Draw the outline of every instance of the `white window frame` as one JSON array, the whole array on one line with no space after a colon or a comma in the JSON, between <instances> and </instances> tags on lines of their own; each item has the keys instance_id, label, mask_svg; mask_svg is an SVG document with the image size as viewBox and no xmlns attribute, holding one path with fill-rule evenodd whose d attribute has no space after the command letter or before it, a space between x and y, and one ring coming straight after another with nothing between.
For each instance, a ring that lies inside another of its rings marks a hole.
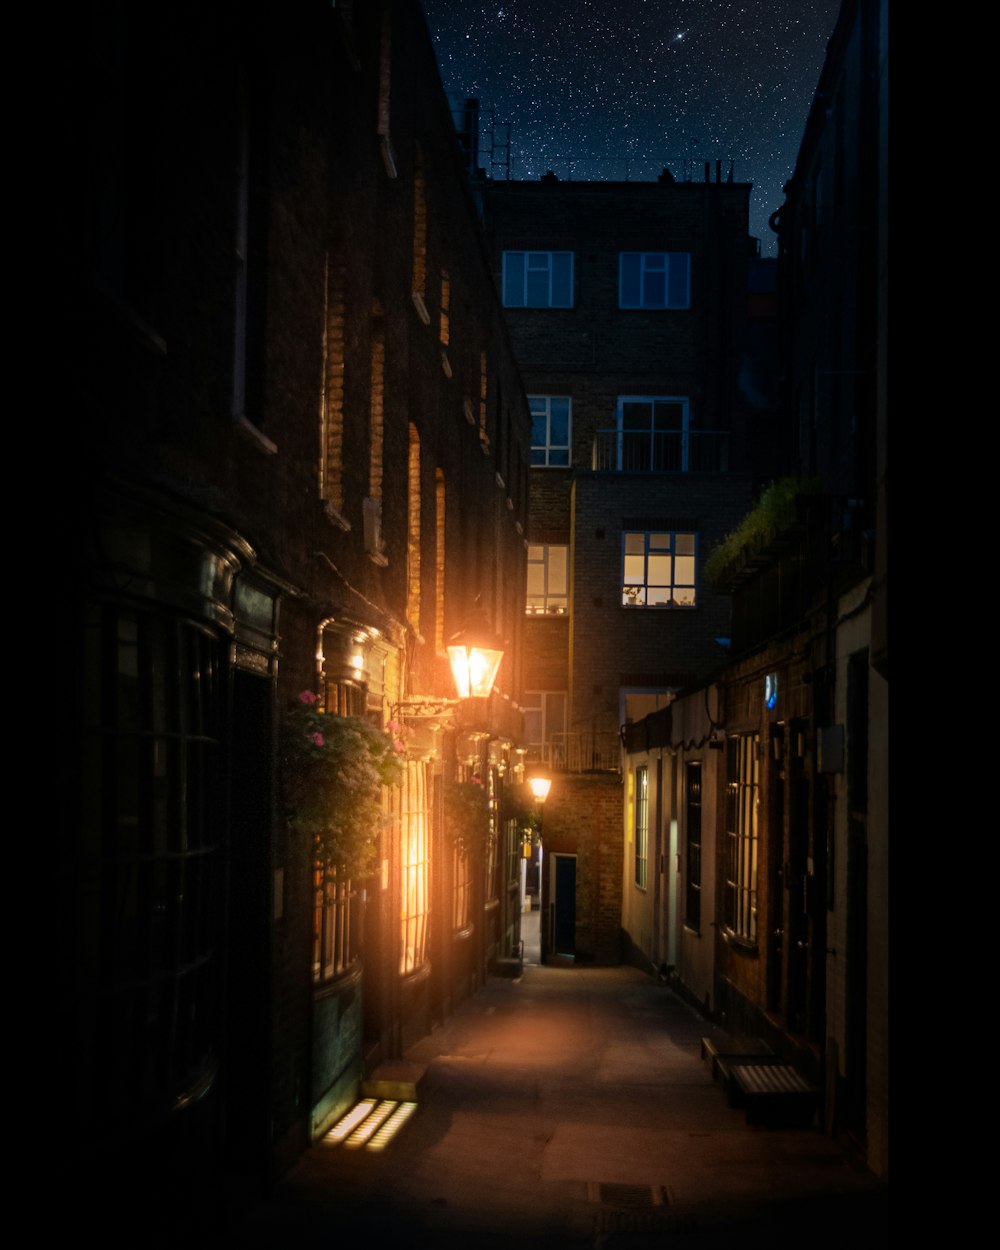
<instances>
[{"instance_id":1,"label":"white window frame","mask_svg":"<svg viewBox=\"0 0 1000 1250\"><path fill-rule=\"evenodd\" d=\"M530 754L537 748L541 748L541 755L545 762L553 766L564 766L565 743L568 691L537 690L524 692L522 699L523 710L527 713L537 713L540 721L540 739L531 737L526 715L525 739ZM561 700L561 715L555 714L556 700Z\"/></svg>"},{"instance_id":2,"label":"white window frame","mask_svg":"<svg viewBox=\"0 0 1000 1250\"><path fill-rule=\"evenodd\" d=\"M565 544L528 544L528 566L541 566L543 585L541 610L533 610L527 599L528 592L526 587L525 613L530 616L565 617L569 616L569 547ZM553 564L553 552L564 552L564 583L566 588L564 592L550 591L550 566ZM561 609L557 601L565 601ZM542 552L541 557L532 554Z\"/></svg>"},{"instance_id":3,"label":"white window frame","mask_svg":"<svg viewBox=\"0 0 1000 1250\"><path fill-rule=\"evenodd\" d=\"M637 469L652 471L687 471L689 466L690 440L690 406L687 396L637 395L620 395L617 400L616 415L617 437L617 464L619 472ZM682 409L680 429L675 432L678 440L677 455L668 456L669 445L666 440L667 435L674 436L675 430L656 431L656 404L680 405ZM625 404L649 404L648 425L625 427ZM634 463L636 456L630 441L638 442L643 464ZM648 447L643 449L640 440L648 436ZM670 469L665 467L670 461Z\"/></svg>"},{"instance_id":4,"label":"white window frame","mask_svg":"<svg viewBox=\"0 0 1000 1250\"><path fill-rule=\"evenodd\" d=\"M505 307L524 308L571 308L574 304L574 253L558 251L504 251L503 256L502 289L502 302ZM557 291L553 261L555 257L569 257L568 292ZM536 277L545 273L547 294L546 299L540 302L528 302L529 274Z\"/></svg>"},{"instance_id":5,"label":"white window frame","mask_svg":"<svg viewBox=\"0 0 1000 1250\"><path fill-rule=\"evenodd\" d=\"M528 395L533 431L535 417L543 417L545 422L545 444L532 442L531 451L531 467L551 467L568 468L571 462L572 428L572 402L570 396L556 395ZM566 443L557 443L552 440L552 406L554 402L566 404ZM565 461L560 463L553 459L553 455L565 452ZM542 453L543 458L535 459L538 452Z\"/></svg>"},{"instance_id":6,"label":"white window frame","mask_svg":"<svg viewBox=\"0 0 1000 1250\"><path fill-rule=\"evenodd\" d=\"M690 310L691 281L690 276L690 254L685 252L621 252L619 256L619 308L624 309L640 309L650 311ZM626 299L625 284L625 271L635 263L626 258L638 258L638 278L639 300ZM671 300L671 281L676 285L683 281L683 296ZM655 293L661 279L663 288L662 299Z\"/></svg>"},{"instance_id":7,"label":"white window frame","mask_svg":"<svg viewBox=\"0 0 1000 1250\"><path fill-rule=\"evenodd\" d=\"M697 533L690 531L675 531L663 529L650 531L628 530L622 534L622 606L628 608L671 609L684 610L697 608ZM670 592L667 602L648 602L650 590ZM640 556L642 561L642 580L634 575L625 576ZM677 601L673 592L690 592L690 601ZM642 538L642 551L628 550L638 538ZM690 580L686 579L687 560L691 561ZM678 550L679 545L693 550ZM679 569L678 560L686 562Z\"/></svg>"}]
</instances>

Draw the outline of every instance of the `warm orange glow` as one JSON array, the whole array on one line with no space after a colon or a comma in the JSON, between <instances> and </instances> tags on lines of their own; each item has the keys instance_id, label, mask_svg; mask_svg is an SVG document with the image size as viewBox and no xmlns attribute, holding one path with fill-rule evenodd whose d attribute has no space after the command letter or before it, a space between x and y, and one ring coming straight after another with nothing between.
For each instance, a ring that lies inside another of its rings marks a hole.
<instances>
[{"instance_id":1,"label":"warm orange glow","mask_svg":"<svg viewBox=\"0 0 1000 1250\"><path fill-rule=\"evenodd\" d=\"M536 776L528 779L528 783L535 799L543 804L548 796L552 783L551 778L543 776Z\"/></svg>"},{"instance_id":2,"label":"warm orange glow","mask_svg":"<svg viewBox=\"0 0 1000 1250\"><path fill-rule=\"evenodd\" d=\"M485 698L489 696L503 657L503 651L474 646L463 646L449 645L447 649L453 676L459 698Z\"/></svg>"}]
</instances>

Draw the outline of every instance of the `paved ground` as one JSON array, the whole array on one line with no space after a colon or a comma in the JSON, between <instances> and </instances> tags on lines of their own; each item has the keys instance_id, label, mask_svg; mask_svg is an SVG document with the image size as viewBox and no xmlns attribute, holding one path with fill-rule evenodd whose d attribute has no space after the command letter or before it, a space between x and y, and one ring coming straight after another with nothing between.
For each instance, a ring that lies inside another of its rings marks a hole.
<instances>
[{"instance_id":1,"label":"paved ground","mask_svg":"<svg viewBox=\"0 0 1000 1250\"><path fill-rule=\"evenodd\" d=\"M354 1234L408 1248L498 1250L510 1246L528 1250L638 1250L668 1245L703 1250L775 1246L782 1237L802 1237L811 1248L841 1246L848 1237L861 1248L887 1244L887 1191L819 1130L749 1127L742 1111L730 1107L699 1056L702 1036L722 1036L664 986L631 968L588 969L527 966L520 980L493 979L443 1026L408 1052L406 1060L426 1067L418 1111L384 1153L372 1154L319 1143L309 1151L273 1198L255 1208L231 1242L244 1247L333 1247Z\"/></svg>"}]
</instances>

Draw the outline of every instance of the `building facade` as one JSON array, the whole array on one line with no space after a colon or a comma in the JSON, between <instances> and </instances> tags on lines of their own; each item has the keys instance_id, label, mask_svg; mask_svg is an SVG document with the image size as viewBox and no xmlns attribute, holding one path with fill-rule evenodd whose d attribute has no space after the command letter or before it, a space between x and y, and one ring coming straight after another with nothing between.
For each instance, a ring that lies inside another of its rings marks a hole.
<instances>
[{"instance_id":1,"label":"building facade","mask_svg":"<svg viewBox=\"0 0 1000 1250\"><path fill-rule=\"evenodd\" d=\"M762 1037L818 1087L825 1127L853 1142L877 1175L888 1178L889 918L887 420L888 308L888 12L879 0L847 0L837 21L785 204L774 219L780 242L784 438L777 448L774 481L720 554L715 578L732 592L732 659L705 689L694 689L628 735L628 785L650 810L647 858L663 865L653 908L628 914L624 922L639 946L650 929L655 954L673 969L677 985L737 1033ZM643 817L637 797L624 825L636 874Z\"/></svg>"},{"instance_id":2,"label":"building facade","mask_svg":"<svg viewBox=\"0 0 1000 1250\"><path fill-rule=\"evenodd\" d=\"M222 1191L278 1176L357 1096L360 1082L441 1019L518 945L518 866L503 788L518 779L530 425L526 403L422 13L412 0L365 5L288 5L274 24L223 2L200 7L197 16L102 4L77 10L67 65L67 163L80 170L78 211L66 216L67 314L78 347L69 402L81 413L56 464L60 511L72 542L73 748L61 785L62 916L72 965L59 1001L59 1022L72 1053L70 1107L86 1163L78 1177L83 1192L110 1168L131 1198L112 1213L126 1234L139 1209L173 1239L218 1217ZM372 830L374 869L359 880L321 859L296 805L285 732L305 706L369 728L394 745L399 779L382 789ZM505 653L491 697L459 701L449 673L446 644L474 616L502 640ZM454 834L453 794L480 794L478 835Z\"/></svg>"},{"instance_id":3,"label":"building facade","mask_svg":"<svg viewBox=\"0 0 1000 1250\"><path fill-rule=\"evenodd\" d=\"M620 867L597 883L583 851L574 876L575 830L592 824L594 784L615 791L615 814L597 840L620 861L621 727L669 703L676 693L718 665L729 630L729 599L702 576L705 558L737 521L751 499L751 450L761 407L747 384L748 270L754 248L748 234L749 185L727 181L706 167L704 182L677 182L666 169L657 183L561 183L551 174L534 183L492 182L484 194L495 273L531 408L532 430L524 695L529 753L560 773L545 818L545 849L557 844L566 863L542 871L543 941L550 954L613 961L621 958ZM557 801L556 790L580 791L577 805Z\"/></svg>"}]
</instances>

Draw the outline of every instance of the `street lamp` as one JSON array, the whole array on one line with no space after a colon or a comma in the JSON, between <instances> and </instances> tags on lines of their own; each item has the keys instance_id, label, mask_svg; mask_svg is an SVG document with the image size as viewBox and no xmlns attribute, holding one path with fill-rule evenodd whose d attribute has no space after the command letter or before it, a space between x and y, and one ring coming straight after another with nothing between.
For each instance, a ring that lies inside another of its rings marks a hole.
<instances>
[{"instance_id":1,"label":"street lamp","mask_svg":"<svg viewBox=\"0 0 1000 1250\"><path fill-rule=\"evenodd\" d=\"M451 669L459 699L489 697L504 654L502 642L493 632L483 614L452 637L447 646Z\"/></svg>"},{"instance_id":2,"label":"street lamp","mask_svg":"<svg viewBox=\"0 0 1000 1250\"><path fill-rule=\"evenodd\" d=\"M552 781L551 777L543 774L537 774L528 778L528 784L535 799L539 804L543 804L547 798L551 787Z\"/></svg>"}]
</instances>

